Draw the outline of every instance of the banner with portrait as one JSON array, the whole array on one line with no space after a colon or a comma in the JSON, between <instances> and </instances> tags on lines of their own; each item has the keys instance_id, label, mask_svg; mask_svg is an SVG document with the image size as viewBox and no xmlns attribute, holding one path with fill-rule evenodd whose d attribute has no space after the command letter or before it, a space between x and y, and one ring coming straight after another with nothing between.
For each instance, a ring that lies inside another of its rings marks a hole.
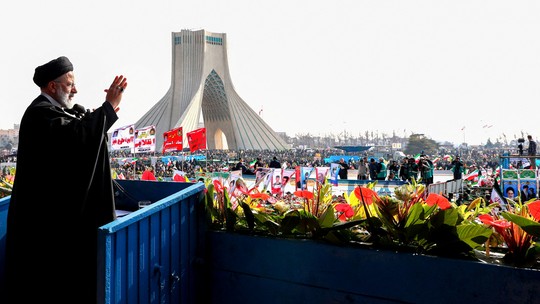
<instances>
[{"instance_id":1,"label":"banner with portrait","mask_svg":"<svg viewBox=\"0 0 540 304\"><path fill-rule=\"evenodd\" d=\"M283 185L283 169L279 169L276 168L272 169L271 189L272 194L276 194L280 195L282 191Z\"/></svg>"},{"instance_id":2,"label":"banner with portrait","mask_svg":"<svg viewBox=\"0 0 540 304\"><path fill-rule=\"evenodd\" d=\"M133 124L132 124L114 130L111 137L111 150L125 150L129 149L132 154L134 151L134 137L135 129Z\"/></svg>"},{"instance_id":3,"label":"banner with portrait","mask_svg":"<svg viewBox=\"0 0 540 304\"><path fill-rule=\"evenodd\" d=\"M154 125L150 126L135 130L134 141L134 153L150 153L155 152L156 140L156 129Z\"/></svg>"},{"instance_id":4,"label":"banner with portrait","mask_svg":"<svg viewBox=\"0 0 540 304\"><path fill-rule=\"evenodd\" d=\"M324 184L326 181L328 173L330 169L329 167L316 167L316 181L321 184Z\"/></svg>"},{"instance_id":5,"label":"banner with portrait","mask_svg":"<svg viewBox=\"0 0 540 304\"><path fill-rule=\"evenodd\" d=\"M339 164L335 163L331 163L330 166L330 181L332 185L337 186L338 184L339 169Z\"/></svg>"}]
</instances>

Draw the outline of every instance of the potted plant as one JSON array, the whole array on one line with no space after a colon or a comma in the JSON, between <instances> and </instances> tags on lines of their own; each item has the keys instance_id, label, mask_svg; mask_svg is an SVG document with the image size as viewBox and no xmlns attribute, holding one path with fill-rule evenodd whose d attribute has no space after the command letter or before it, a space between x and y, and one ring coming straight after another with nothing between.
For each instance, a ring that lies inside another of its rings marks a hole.
<instances>
[{"instance_id":1,"label":"potted plant","mask_svg":"<svg viewBox=\"0 0 540 304\"><path fill-rule=\"evenodd\" d=\"M435 193L426 193L424 185L413 182L397 188L393 196L380 196L373 190L374 184L355 187L354 191L344 196L331 195L331 185L319 184L311 191L297 191L288 197L275 197L261 192L256 188L248 189L240 179L232 193L218 181L207 182L206 199L207 219L210 227L208 264L211 278L235 278L235 284L213 284L211 297L217 297L236 290L236 284L257 278L278 289L308 289L318 295L312 300L319 302L333 297L354 298L359 300L374 297L393 301L431 302L436 300L442 303L456 301L455 291L441 290L423 295L407 289L379 289L380 285L400 282L407 286L433 286L434 277L446 282L447 278L455 278L460 284L461 301L473 300L480 296L485 300L499 301L509 296L499 290L487 289L494 281L513 288L512 299L529 299L540 282L540 273L532 269L533 263L528 264L529 268L514 268L508 266L525 265L517 262L521 257L534 260L537 251L535 241L538 230L536 203L529 203L518 208L497 213L495 204L488 205L481 197L467 204L457 206L445 197ZM500 219L486 220L487 216L500 216L510 223L513 230L529 234L529 241L510 246L506 258L493 262L487 258L499 246L504 253L503 231L495 225ZM338 265L359 267L358 272L340 269ZM528 255L517 254L516 247L527 248ZM324 270L325 279L313 275L318 269ZM398 279L393 276L397 274L415 274ZM252 294L244 290L244 296L248 297ZM297 252L292 257L288 252ZM370 279L363 279L362 273Z\"/></svg>"}]
</instances>

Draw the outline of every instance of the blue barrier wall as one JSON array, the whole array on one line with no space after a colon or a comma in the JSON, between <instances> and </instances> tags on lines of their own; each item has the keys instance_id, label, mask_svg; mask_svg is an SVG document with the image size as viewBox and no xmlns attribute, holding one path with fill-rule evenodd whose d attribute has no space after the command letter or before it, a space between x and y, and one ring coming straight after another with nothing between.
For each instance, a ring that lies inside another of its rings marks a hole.
<instances>
[{"instance_id":1,"label":"blue barrier wall","mask_svg":"<svg viewBox=\"0 0 540 304\"><path fill-rule=\"evenodd\" d=\"M11 196L0 198L0 290L2 290L5 282L5 252L7 225L7 217L9 204Z\"/></svg>"},{"instance_id":2,"label":"blue barrier wall","mask_svg":"<svg viewBox=\"0 0 540 304\"><path fill-rule=\"evenodd\" d=\"M98 266L98 278L103 278L98 284L98 299L102 299L104 303L196 303L195 284L196 277L193 267L197 255L198 241L204 238L198 238L198 224L199 207L204 208L200 200L205 187L203 183L190 183L130 181L120 183L128 193L140 192L141 198L152 200L157 198L160 194L173 193L149 206L133 212L101 227L98 234ZM176 192L175 186L184 186L183 190Z\"/></svg>"},{"instance_id":3,"label":"blue barrier wall","mask_svg":"<svg viewBox=\"0 0 540 304\"><path fill-rule=\"evenodd\" d=\"M347 246L338 246L312 240L284 239L219 231L207 231L206 269L209 289L204 303L228 304L245 303L269 304L296 303L324 304L331 303L418 303L422 304L487 303L539 303L538 290L540 283L540 271L510 267L473 261L454 259Z\"/></svg>"}]
</instances>

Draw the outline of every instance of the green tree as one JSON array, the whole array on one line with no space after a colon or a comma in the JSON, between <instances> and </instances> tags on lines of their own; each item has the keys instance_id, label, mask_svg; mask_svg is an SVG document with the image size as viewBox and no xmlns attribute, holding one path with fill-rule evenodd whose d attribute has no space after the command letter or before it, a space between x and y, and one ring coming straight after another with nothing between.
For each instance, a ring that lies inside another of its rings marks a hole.
<instances>
[{"instance_id":1,"label":"green tree","mask_svg":"<svg viewBox=\"0 0 540 304\"><path fill-rule=\"evenodd\" d=\"M439 148L439 144L435 141L424 136L424 134L411 134L409 137L407 146L404 152L409 155L413 155L423 152L427 155L432 154L430 155L436 154Z\"/></svg>"}]
</instances>

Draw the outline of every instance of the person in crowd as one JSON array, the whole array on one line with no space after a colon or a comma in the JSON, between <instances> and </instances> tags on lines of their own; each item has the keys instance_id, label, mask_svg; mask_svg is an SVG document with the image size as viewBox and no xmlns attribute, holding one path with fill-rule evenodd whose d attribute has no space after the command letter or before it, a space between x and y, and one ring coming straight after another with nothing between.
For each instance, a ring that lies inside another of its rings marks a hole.
<instances>
[{"instance_id":1,"label":"person in crowd","mask_svg":"<svg viewBox=\"0 0 540 304\"><path fill-rule=\"evenodd\" d=\"M452 164L453 179L456 180L462 179L465 168L464 164L461 160L459 156L458 156L452 161L451 165Z\"/></svg>"},{"instance_id":2,"label":"person in crowd","mask_svg":"<svg viewBox=\"0 0 540 304\"><path fill-rule=\"evenodd\" d=\"M408 169L409 165L408 159L409 158L405 157L402 159L402 163L400 166L398 175L400 180L403 181L408 181L409 177Z\"/></svg>"},{"instance_id":3,"label":"person in crowd","mask_svg":"<svg viewBox=\"0 0 540 304\"><path fill-rule=\"evenodd\" d=\"M369 164L368 164L370 179L372 180L376 180L377 178L379 167L377 163L374 158L371 158Z\"/></svg>"},{"instance_id":4,"label":"person in crowd","mask_svg":"<svg viewBox=\"0 0 540 304\"><path fill-rule=\"evenodd\" d=\"M417 181L418 180L418 176L419 170L418 165L413 157L409 157L408 160L406 172L407 172L407 181L411 184L413 180Z\"/></svg>"},{"instance_id":5,"label":"person in crowd","mask_svg":"<svg viewBox=\"0 0 540 304\"><path fill-rule=\"evenodd\" d=\"M256 171L260 168L264 168L265 165L261 158L262 157L257 157L255 162L254 165L253 170Z\"/></svg>"},{"instance_id":6,"label":"person in crowd","mask_svg":"<svg viewBox=\"0 0 540 304\"><path fill-rule=\"evenodd\" d=\"M527 153L529 157L530 155L530 167L531 169L535 169L536 167L536 155L537 145L536 140L535 142L531 134L527 136L528 140L528 146Z\"/></svg>"},{"instance_id":7,"label":"person in crowd","mask_svg":"<svg viewBox=\"0 0 540 304\"><path fill-rule=\"evenodd\" d=\"M388 180L398 180L399 178L398 174L399 172L400 166L396 160L392 160L388 166L388 172L389 176Z\"/></svg>"},{"instance_id":8,"label":"person in crowd","mask_svg":"<svg viewBox=\"0 0 540 304\"><path fill-rule=\"evenodd\" d=\"M369 176L369 169L368 164L367 164L365 159L363 158L362 157L359 161L358 166L358 177L357 175L358 180L368 180Z\"/></svg>"},{"instance_id":9,"label":"person in crowd","mask_svg":"<svg viewBox=\"0 0 540 304\"><path fill-rule=\"evenodd\" d=\"M420 157L419 165L419 169L422 182L426 185L429 185L433 183L434 173L434 166L428 156L424 155Z\"/></svg>"},{"instance_id":10,"label":"person in crowd","mask_svg":"<svg viewBox=\"0 0 540 304\"><path fill-rule=\"evenodd\" d=\"M379 158L379 160L377 164L378 169L376 170L378 171L376 180L386 180L387 176L387 166L383 158Z\"/></svg>"},{"instance_id":11,"label":"person in crowd","mask_svg":"<svg viewBox=\"0 0 540 304\"><path fill-rule=\"evenodd\" d=\"M154 168L151 166L147 166L145 170L142 174L141 176L141 180L154 181L158 180L154 174Z\"/></svg>"},{"instance_id":12,"label":"person in crowd","mask_svg":"<svg viewBox=\"0 0 540 304\"><path fill-rule=\"evenodd\" d=\"M244 159L242 158L241 157L233 169L234 170L238 170L242 172L242 174L251 175L252 175L255 173L247 167L244 162Z\"/></svg>"},{"instance_id":13,"label":"person in crowd","mask_svg":"<svg viewBox=\"0 0 540 304\"><path fill-rule=\"evenodd\" d=\"M349 164L346 162L345 162L344 158L340 158L339 163L339 170L338 174L340 179L347 179L348 177L347 175L348 171L350 168Z\"/></svg>"},{"instance_id":14,"label":"person in crowd","mask_svg":"<svg viewBox=\"0 0 540 304\"><path fill-rule=\"evenodd\" d=\"M274 156L270 162L269 164L269 168L274 168L278 169L281 168L281 164L278 160L276 156Z\"/></svg>"},{"instance_id":15,"label":"person in crowd","mask_svg":"<svg viewBox=\"0 0 540 304\"><path fill-rule=\"evenodd\" d=\"M40 90L40 94L30 104L24 112L20 125L16 172L7 220L6 249L6 269L7 287L1 298L8 299L5 303L33 303L37 295L42 303L96 303L97 259L97 233L99 227L116 219L113 185L108 149L107 132L118 119L117 113L128 80L123 76L116 76L106 91L104 103L89 113L81 106L73 104L73 98L77 92L73 65L67 57L61 56L35 68L33 80ZM38 158L48 160L40 163L40 169L36 171L35 162ZM59 180L51 180L52 171Z\"/></svg>"}]
</instances>

